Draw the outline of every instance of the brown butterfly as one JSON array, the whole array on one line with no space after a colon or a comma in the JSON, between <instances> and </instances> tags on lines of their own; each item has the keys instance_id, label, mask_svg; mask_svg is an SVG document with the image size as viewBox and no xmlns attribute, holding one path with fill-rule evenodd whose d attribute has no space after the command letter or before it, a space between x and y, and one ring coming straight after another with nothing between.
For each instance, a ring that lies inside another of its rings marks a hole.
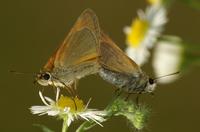
<instances>
[{"instance_id":1,"label":"brown butterfly","mask_svg":"<svg viewBox=\"0 0 200 132\"><path fill-rule=\"evenodd\" d=\"M41 72L37 74L36 81L40 84L44 86L48 86L49 85L57 87L68 87L71 94L73 92L71 88L73 83L74 83L79 79L90 74L93 74L98 72L100 67L97 60L98 58L98 54L100 35L100 30L98 22L98 19L92 10L88 9L87 8L80 16L71 30L67 36L64 41L52 56L51 56L46 64L41 71Z\"/></svg>"},{"instance_id":2,"label":"brown butterfly","mask_svg":"<svg viewBox=\"0 0 200 132\"><path fill-rule=\"evenodd\" d=\"M149 78L140 68L137 64L124 53L107 35L102 32L101 31L100 50L100 56L101 56L99 60L101 67L99 73L99 74L102 78L120 89L125 91L129 93L138 93L153 92L155 88L155 83L154 79Z\"/></svg>"},{"instance_id":3,"label":"brown butterfly","mask_svg":"<svg viewBox=\"0 0 200 132\"><path fill-rule=\"evenodd\" d=\"M154 80L149 78L139 67L137 64L126 55L124 53L111 39L100 30L99 25L98 19L94 12L90 9L86 9L80 16L68 35L64 41L47 63L43 68L36 78L38 83L45 86L50 85L57 87L69 87L68 92L73 93L71 88L73 83L85 76L92 74L97 73L105 80L119 88L127 92L131 93L152 92L154 89Z\"/></svg>"}]
</instances>

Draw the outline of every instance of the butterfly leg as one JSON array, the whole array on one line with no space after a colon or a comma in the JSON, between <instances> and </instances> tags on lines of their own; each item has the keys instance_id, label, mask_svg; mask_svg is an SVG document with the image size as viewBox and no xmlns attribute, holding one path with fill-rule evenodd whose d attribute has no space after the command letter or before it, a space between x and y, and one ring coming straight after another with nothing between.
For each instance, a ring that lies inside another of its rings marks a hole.
<instances>
[{"instance_id":1,"label":"butterfly leg","mask_svg":"<svg viewBox=\"0 0 200 132\"><path fill-rule=\"evenodd\" d=\"M74 85L74 91L76 95L77 96L78 96L77 92L77 88L79 80L77 78L74 83L75 87Z\"/></svg>"},{"instance_id":2,"label":"butterfly leg","mask_svg":"<svg viewBox=\"0 0 200 132\"><path fill-rule=\"evenodd\" d=\"M75 110L77 110L77 106L75 101L75 97L71 97L72 101L73 100L75 108Z\"/></svg>"},{"instance_id":3,"label":"butterfly leg","mask_svg":"<svg viewBox=\"0 0 200 132\"><path fill-rule=\"evenodd\" d=\"M76 96L77 97L75 92L74 89L74 83L67 88L70 89L71 95L70 97L74 103L75 109L76 110L77 110L77 106L75 100Z\"/></svg>"},{"instance_id":4,"label":"butterfly leg","mask_svg":"<svg viewBox=\"0 0 200 132\"><path fill-rule=\"evenodd\" d=\"M114 90L114 94L117 94L118 93L120 89L118 88Z\"/></svg>"},{"instance_id":5,"label":"butterfly leg","mask_svg":"<svg viewBox=\"0 0 200 132\"><path fill-rule=\"evenodd\" d=\"M155 95L155 93L151 92L150 94L153 98Z\"/></svg>"},{"instance_id":6,"label":"butterfly leg","mask_svg":"<svg viewBox=\"0 0 200 132\"><path fill-rule=\"evenodd\" d=\"M116 89L114 93L115 93L116 97L116 98L120 96L123 92L122 90L118 88L119 89Z\"/></svg>"},{"instance_id":7,"label":"butterfly leg","mask_svg":"<svg viewBox=\"0 0 200 132\"><path fill-rule=\"evenodd\" d=\"M75 110L77 110L77 106L75 100L75 99L77 96L77 91L76 93L77 85L77 81L79 80L73 80L75 81L71 84L69 89L71 90L72 94L71 100L72 99L73 100L75 108Z\"/></svg>"},{"instance_id":8,"label":"butterfly leg","mask_svg":"<svg viewBox=\"0 0 200 132\"><path fill-rule=\"evenodd\" d=\"M137 94L136 99L135 101L137 106L139 106L139 97L141 96L141 92Z\"/></svg>"},{"instance_id":9,"label":"butterfly leg","mask_svg":"<svg viewBox=\"0 0 200 132\"><path fill-rule=\"evenodd\" d=\"M126 102L132 93L128 93L125 99Z\"/></svg>"},{"instance_id":10,"label":"butterfly leg","mask_svg":"<svg viewBox=\"0 0 200 132\"><path fill-rule=\"evenodd\" d=\"M137 94L139 93L132 92L128 92L126 97L125 100L127 101L129 97L133 94L136 95L134 94L138 95L136 97L136 101L134 102L138 103L139 101L139 95L142 93Z\"/></svg>"},{"instance_id":11,"label":"butterfly leg","mask_svg":"<svg viewBox=\"0 0 200 132\"><path fill-rule=\"evenodd\" d=\"M129 91L127 93L127 98L126 96L125 101L127 101L131 94L138 94L134 92L130 92L133 90L129 89Z\"/></svg>"},{"instance_id":12,"label":"butterfly leg","mask_svg":"<svg viewBox=\"0 0 200 132\"><path fill-rule=\"evenodd\" d=\"M78 78L77 80L76 78L70 86L71 91L74 97L76 97L78 95L77 92Z\"/></svg>"}]
</instances>

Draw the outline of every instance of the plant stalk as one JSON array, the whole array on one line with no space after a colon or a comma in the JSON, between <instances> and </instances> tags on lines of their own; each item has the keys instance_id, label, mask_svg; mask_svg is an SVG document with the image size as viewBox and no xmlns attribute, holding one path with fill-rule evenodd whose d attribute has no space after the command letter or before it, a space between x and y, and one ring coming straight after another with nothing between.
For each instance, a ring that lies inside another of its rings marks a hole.
<instances>
[{"instance_id":1,"label":"plant stalk","mask_svg":"<svg viewBox=\"0 0 200 132\"><path fill-rule=\"evenodd\" d=\"M63 119L62 132L67 132L68 128L67 122L67 118L65 118Z\"/></svg>"}]
</instances>

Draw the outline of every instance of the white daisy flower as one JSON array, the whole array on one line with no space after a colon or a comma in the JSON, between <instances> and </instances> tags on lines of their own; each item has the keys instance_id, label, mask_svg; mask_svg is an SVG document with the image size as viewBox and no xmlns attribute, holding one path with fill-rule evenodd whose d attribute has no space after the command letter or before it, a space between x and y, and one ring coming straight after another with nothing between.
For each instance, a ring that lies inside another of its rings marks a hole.
<instances>
[{"instance_id":1,"label":"white daisy flower","mask_svg":"<svg viewBox=\"0 0 200 132\"><path fill-rule=\"evenodd\" d=\"M170 74L175 72L180 71L182 62L183 62L184 47L181 44L181 40L177 37L170 37L170 40L162 40L157 43L155 49L153 59L153 66L155 73L157 77ZM175 74L177 75L168 76L158 79L158 83L169 83L176 80L180 75L179 74Z\"/></svg>"},{"instance_id":2,"label":"white daisy flower","mask_svg":"<svg viewBox=\"0 0 200 132\"><path fill-rule=\"evenodd\" d=\"M66 120L67 126L71 126L70 125L74 120L79 119L83 119L89 121L93 121L102 126L101 122L105 121L104 120L103 116L105 116L104 111L98 111L94 109L88 109L88 105L90 101L90 99L86 105L84 105L83 101L76 97L73 99L70 97L61 95L59 98L59 92L55 101L49 98L50 97L43 96L41 92L39 92L39 95L42 101L45 105L41 106L32 106L30 109L33 115L34 114L42 115L46 114L50 116L53 116L58 117L64 120Z\"/></svg>"},{"instance_id":3,"label":"white daisy flower","mask_svg":"<svg viewBox=\"0 0 200 132\"><path fill-rule=\"evenodd\" d=\"M160 6L149 6L151 7L147 7L146 11L144 12L141 10L138 11L138 18L135 19L132 23L130 27L126 27L125 26L124 31L126 35L126 42L128 45L126 52L127 50L127 55L134 60L135 60L138 65L141 65L145 63L149 56L148 50L150 49L148 48L152 48L157 39L161 34L161 33L163 30L163 26L166 24L167 20L167 15L166 10L164 7ZM141 52L141 50L147 52L147 54L143 55L144 52ZM133 48L135 52L134 53L128 52L132 50L133 52ZM132 48L131 50L128 48Z\"/></svg>"}]
</instances>

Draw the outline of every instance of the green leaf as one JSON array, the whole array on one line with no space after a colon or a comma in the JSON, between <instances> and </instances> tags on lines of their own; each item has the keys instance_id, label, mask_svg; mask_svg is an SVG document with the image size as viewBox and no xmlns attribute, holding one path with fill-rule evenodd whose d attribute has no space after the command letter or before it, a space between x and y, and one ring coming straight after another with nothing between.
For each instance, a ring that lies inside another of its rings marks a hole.
<instances>
[{"instance_id":1,"label":"green leaf","mask_svg":"<svg viewBox=\"0 0 200 132\"><path fill-rule=\"evenodd\" d=\"M54 131L47 127L47 126L39 124L34 124L32 125L39 128L44 132L54 132Z\"/></svg>"}]
</instances>

